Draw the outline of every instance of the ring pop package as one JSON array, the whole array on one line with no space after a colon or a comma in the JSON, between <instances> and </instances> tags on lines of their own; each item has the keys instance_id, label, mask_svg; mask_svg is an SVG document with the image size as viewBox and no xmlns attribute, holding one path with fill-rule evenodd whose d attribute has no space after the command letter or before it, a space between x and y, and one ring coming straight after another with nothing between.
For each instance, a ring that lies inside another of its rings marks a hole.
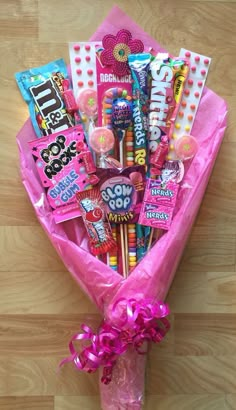
<instances>
[{"instance_id":1,"label":"ring pop package","mask_svg":"<svg viewBox=\"0 0 236 410\"><path fill-rule=\"evenodd\" d=\"M108 252L116 248L116 243L113 238L112 233L109 222L107 222L106 217L104 206L99 189L95 188L82 192L78 192L76 196L83 220L85 226L89 237L90 250L93 255L100 255Z\"/></svg>"},{"instance_id":2,"label":"ring pop package","mask_svg":"<svg viewBox=\"0 0 236 410\"><path fill-rule=\"evenodd\" d=\"M132 88L131 83L131 75L127 74L121 77L114 74L111 67L103 66L101 61L99 52L97 52L96 64L97 76L97 86L98 108L98 126L107 126L108 128L112 128L112 106L115 99L120 98L124 98L131 101Z\"/></svg>"},{"instance_id":3,"label":"ring pop package","mask_svg":"<svg viewBox=\"0 0 236 410\"><path fill-rule=\"evenodd\" d=\"M184 85L189 71L189 65L186 59L182 58L170 58L167 54L159 53L150 64L151 83L149 116L149 136L150 162L154 168L150 172L159 175L169 149L169 141L174 127L174 123L182 97Z\"/></svg>"},{"instance_id":4,"label":"ring pop package","mask_svg":"<svg viewBox=\"0 0 236 410\"><path fill-rule=\"evenodd\" d=\"M76 217L80 215L75 196L76 192L91 188L91 178L86 171L85 167L78 164L79 155L78 150L78 142L84 142L84 134L81 126L76 126L62 132L56 133L50 136L34 140L29 143L33 157L35 161L37 170L41 180L42 184L46 191L49 204L52 208L55 221L57 223Z\"/></svg>"},{"instance_id":5,"label":"ring pop package","mask_svg":"<svg viewBox=\"0 0 236 410\"><path fill-rule=\"evenodd\" d=\"M38 137L46 136L58 132L63 131L76 124L74 120L67 108L63 93L68 93L69 83L67 69L63 59L59 59L46 65L21 72L15 74L16 80L23 97L29 106L29 110L32 123L37 136Z\"/></svg>"}]
</instances>

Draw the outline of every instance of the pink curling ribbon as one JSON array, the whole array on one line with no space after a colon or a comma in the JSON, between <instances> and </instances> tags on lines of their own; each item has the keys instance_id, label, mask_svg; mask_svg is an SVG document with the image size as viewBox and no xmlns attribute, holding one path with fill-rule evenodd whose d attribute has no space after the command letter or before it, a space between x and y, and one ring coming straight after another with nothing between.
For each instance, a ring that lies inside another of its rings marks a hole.
<instances>
[{"instance_id":1,"label":"pink curling ribbon","mask_svg":"<svg viewBox=\"0 0 236 410\"><path fill-rule=\"evenodd\" d=\"M112 371L118 357L129 349L132 345L138 354L147 354L147 347L143 351L142 347L145 342L152 342L157 343L161 342L170 328L170 324L166 317L170 313L168 305L161 302L152 302L147 299L140 301L133 299L126 300L125 298L121 298L114 305L112 311L112 319L116 324L112 325L105 320L103 320L96 334L90 327L84 324L80 325L84 333L78 333L74 335L69 343L69 348L71 355L60 363L60 367L66 363L73 362L77 369L83 371L90 373L94 372L101 366L103 366L103 374L101 380L104 384L110 384L112 377ZM74 344L77 340L83 343L79 352ZM85 345L88 341L90 343Z\"/></svg>"}]
</instances>

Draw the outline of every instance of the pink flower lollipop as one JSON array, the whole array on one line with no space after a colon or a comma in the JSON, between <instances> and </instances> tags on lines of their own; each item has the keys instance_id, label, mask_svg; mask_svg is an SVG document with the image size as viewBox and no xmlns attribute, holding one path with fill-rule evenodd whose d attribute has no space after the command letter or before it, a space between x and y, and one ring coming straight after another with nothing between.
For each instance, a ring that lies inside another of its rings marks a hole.
<instances>
[{"instance_id":1,"label":"pink flower lollipop","mask_svg":"<svg viewBox=\"0 0 236 410\"><path fill-rule=\"evenodd\" d=\"M90 146L96 153L100 155L100 162L99 166L103 168L107 168L104 160L107 153L114 147L115 139L115 138L111 130L105 127L96 127L91 133L89 137L89 142Z\"/></svg>"},{"instance_id":2,"label":"pink flower lollipop","mask_svg":"<svg viewBox=\"0 0 236 410\"><path fill-rule=\"evenodd\" d=\"M80 93L77 99L77 103L80 111L84 114L91 119L93 119L97 114L97 93L95 90L91 89L85 89L80 92Z\"/></svg>"},{"instance_id":3,"label":"pink flower lollipop","mask_svg":"<svg viewBox=\"0 0 236 410\"><path fill-rule=\"evenodd\" d=\"M194 157L198 150L199 146L197 141L193 136L189 135L185 135L177 140L175 144L175 150L177 157L183 161L189 160L190 159Z\"/></svg>"}]
</instances>

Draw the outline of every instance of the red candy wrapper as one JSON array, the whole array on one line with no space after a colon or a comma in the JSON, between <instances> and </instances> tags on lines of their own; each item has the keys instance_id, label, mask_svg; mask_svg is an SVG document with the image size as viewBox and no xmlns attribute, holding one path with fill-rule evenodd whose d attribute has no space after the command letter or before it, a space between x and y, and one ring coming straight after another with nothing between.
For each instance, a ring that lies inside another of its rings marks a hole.
<instances>
[{"instance_id":1,"label":"red candy wrapper","mask_svg":"<svg viewBox=\"0 0 236 410\"><path fill-rule=\"evenodd\" d=\"M116 248L116 243L113 238L109 222L107 222L106 217L104 206L99 189L95 188L82 192L78 192L76 196L79 207L83 220L85 226L89 237L90 250L93 255L100 255L108 252Z\"/></svg>"}]
</instances>

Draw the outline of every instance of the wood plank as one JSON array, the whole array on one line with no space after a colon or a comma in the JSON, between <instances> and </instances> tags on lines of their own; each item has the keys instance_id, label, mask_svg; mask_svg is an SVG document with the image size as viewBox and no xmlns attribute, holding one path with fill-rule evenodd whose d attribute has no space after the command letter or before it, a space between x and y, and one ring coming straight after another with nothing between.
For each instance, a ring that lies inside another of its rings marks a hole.
<instances>
[{"instance_id":1,"label":"wood plank","mask_svg":"<svg viewBox=\"0 0 236 410\"><path fill-rule=\"evenodd\" d=\"M36 39L38 36L38 20L37 16L38 10L38 0L13 0L9 1L5 0L1 0L0 30L0 38L6 41L7 39L24 38L30 37Z\"/></svg>"},{"instance_id":2,"label":"wood plank","mask_svg":"<svg viewBox=\"0 0 236 410\"><path fill-rule=\"evenodd\" d=\"M0 359L12 354L24 358L32 357L35 358L41 358L45 356L54 357L65 357L69 355L69 350L68 345L71 338L75 333L83 333L81 330L81 324L85 323L96 331L101 321L101 317L95 314L91 315L80 314L74 315L48 315L0 315Z\"/></svg>"},{"instance_id":3,"label":"wood plank","mask_svg":"<svg viewBox=\"0 0 236 410\"><path fill-rule=\"evenodd\" d=\"M41 227L38 225L34 227L26 226L21 227L15 226L0 226L0 252L2 256L0 271L7 271L11 272L16 271L40 271L45 270L50 272L51 270L56 271L61 271L66 270L53 247L50 243ZM25 258L21 258L23 254Z\"/></svg>"},{"instance_id":4,"label":"wood plank","mask_svg":"<svg viewBox=\"0 0 236 410\"><path fill-rule=\"evenodd\" d=\"M0 396L46 396L67 395L98 395L98 378L97 374L85 374L77 371L69 364L63 367L59 373L58 370L58 366L62 358L61 356L56 357L24 358L13 356L11 353L11 355L0 360Z\"/></svg>"},{"instance_id":5,"label":"wood plank","mask_svg":"<svg viewBox=\"0 0 236 410\"><path fill-rule=\"evenodd\" d=\"M193 271L197 272L202 271L235 271L236 256L235 253L236 242L234 225L218 226L201 226L195 225L189 240L179 268L184 271Z\"/></svg>"},{"instance_id":6,"label":"wood plank","mask_svg":"<svg viewBox=\"0 0 236 410\"><path fill-rule=\"evenodd\" d=\"M167 299L172 309L172 313L216 313L224 313L226 316L236 312L236 281L235 272L230 272L224 271L220 272L184 272L179 269L176 274L173 286L171 288Z\"/></svg>"},{"instance_id":7,"label":"wood plank","mask_svg":"<svg viewBox=\"0 0 236 410\"><path fill-rule=\"evenodd\" d=\"M28 397L30 396L20 397L11 397L7 396L9 397L0 397L0 408L3 410L54 410L54 397L52 396L44 397L40 396L36 396Z\"/></svg>"},{"instance_id":8,"label":"wood plank","mask_svg":"<svg viewBox=\"0 0 236 410\"><path fill-rule=\"evenodd\" d=\"M191 394L177 394L175 395L167 395L169 396L159 395L147 396L145 409L148 410L210 410L229 410L230 408L226 403L225 395L210 394L212 395L204 394L206 395L195 394L197 395Z\"/></svg>"},{"instance_id":9,"label":"wood plank","mask_svg":"<svg viewBox=\"0 0 236 410\"><path fill-rule=\"evenodd\" d=\"M33 271L29 272L21 271L14 271L13 275L8 272L1 272L1 287L0 310L0 314L27 314L59 314L97 313L97 309L94 305L82 291L68 271L41 271L37 272Z\"/></svg>"},{"instance_id":10,"label":"wood plank","mask_svg":"<svg viewBox=\"0 0 236 410\"><path fill-rule=\"evenodd\" d=\"M235 380L236 364L235 355L225 356L223 351L218 357L208 356L178 356L161 359L157 346L152 352L149 361L146 384L148 394L161 394L165 395L180 394L215 394L236 393L236 378Z\"/></svg>"},{"instance_id":11,"label":"wood plank","mask_svg":"<svg viewBox=\"0 0 236 410\"><path fill-rule=\"evenodd\" d=\"M69 396L71 397L65 396L56 396L55 399L55 406L54 410L76 410L80 409L87 410L99 410L101 409L100 402L100 397L98 396Z\"/></svg>"},{"instance_id":12,"label":"wood plank","mask_svg":"<svg viewBox=\"0 0 236 410\"><path fill-rule=\"evenodd\" d=\"M174 353L178 356L212 356L216 357L224 351L224 356L232 356L236 355L236 314L229 315L221 314L186 314L175 314L174 325Z\"/></svg>"}]
</instances>

